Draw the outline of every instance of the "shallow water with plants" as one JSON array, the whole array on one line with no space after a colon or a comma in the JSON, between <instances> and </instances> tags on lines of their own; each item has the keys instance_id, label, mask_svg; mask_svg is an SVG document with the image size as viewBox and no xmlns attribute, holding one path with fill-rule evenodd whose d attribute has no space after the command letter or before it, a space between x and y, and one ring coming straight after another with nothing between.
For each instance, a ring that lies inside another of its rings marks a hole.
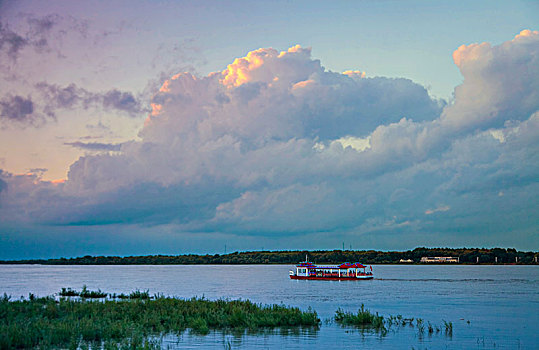
<instances>
[{"instance_id":1,"label":"shallow water with plants","mask_svg":"<svg viewBox=\"0 0 539 350\"><path fill-rule=\"evenodd\" d=\"M144 300L147 293L189 299L196 297L209 300L228 299L248 299L254 303L288 305L306 310L310 307L317 312L322 322L319 328L219 329L210 328L201 333L187 329L181 332L167 333L155 340L164 348L181 349L201 348L210 349L271 349L276 348L299 349L355 348L413 349L536 349L539 343L539 268L535 266L435 266L373 265L375 279L370 281L304 281L290 280L288 276L289 265L259 265L123 266L72 266L0 265L0 294L6 293L15 299L34 293L36 298L56 294L63 289L80 292L87 285L87 292L100 291L116 294L116 300L128 302ZM367 311L384 319L371 318L376 327L362 325L368 318ZM133 291L137 297L129 299Z\"/></svg>"},{"instance_id":2,"label":"shallow water with plants","mask_svg":"<svg viewBox=\"0 0 539 350\"><path fill-rule=\"evenodd\" d=\"M0 349L23 348L48 348L67 347L75 349L84 344L99 343L120 344L125 341L136 347L147 347L155 342L148 341L166 334L180 335L187 329L197 334L204 335L209 333L210 329L234 332L249 330L253 331L276 328L318 327L321 321L313 310L304 311L282 305L259 305L246 300L209 300L202 298L181 299L156 295L152 297L138 291L130 293L127 299L101 292L92 293L84 287L82 292L71 291L72 297L36 297L31 293L27 299L13 300L5 294L0 300ZM64 288L60 294L66 294Z\"/></svg>"}]
</instances>

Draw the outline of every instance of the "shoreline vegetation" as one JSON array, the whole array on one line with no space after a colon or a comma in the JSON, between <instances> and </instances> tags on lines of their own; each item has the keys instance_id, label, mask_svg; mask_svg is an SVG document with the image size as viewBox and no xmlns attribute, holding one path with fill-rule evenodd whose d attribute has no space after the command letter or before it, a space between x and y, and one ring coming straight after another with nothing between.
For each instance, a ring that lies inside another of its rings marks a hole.
<instances>
[{"instance_id":1,"label":"shoreline vegetation","mask_svg":"<svg viewBox=\"0 0 539 350\"><path fill-rule=\"evenodd\" d=\"M154 255L121 257L117 256L87 256L72 258L11 260L0 260L0 264L31 264L54 265L174 265L215 264L295 264L305 259L306 254L313 262L335 264L347 261L352 262L358 261L367 264L470 264L538 264L539 252L529 251L525 252L510 248L426 248L422 247L406 251L345 250L291 251L256 251L236 252L227 254L199 255L194 254L176 255ZM459 263L420 263L421 257L434 257L436 256L459 257Z\"/></svg>"},{"instance_id":2,"label":"shoreline vegetation","mask_svg":"<svg viewBox=\"0 0 539 350\"><path fill-rule=\"evenodd\" d=\"M272 305L256 304L248 300L210 300L203 298L181 299L159 295L149 296L148 292L135 291L127 295L108 294L100 291L91 291L84 287L81 291L63 288L58 297L52 296L38 298L31 293L27 299L12 300L5 294L0 299L0 349L25 348L36 348L43 349L63 347L70 349L98 348L107 349L160 349L161 337L167 334L175 334L179 336L188 329L195 334L202 335L208 334L212 330L220 330L238 332L278 329L318 329L321 322L316 312L310 309L303 311L298 308L276 304Z\"/></svg>"},{"instance_id":3,"label":"shoreline vegetation","mask_svg":"<svg viewBox=\"0 0 539 350\"><path fill-rule=\"evenodd\" d=\"M187 331L196 335L203 336L213 331L229 332L240 336L246 332L255 333L279 329L282 335L303 331L318 331L322 323L316 312L309 307L305 312L296 307L275 304L271 305L256 304L248 300L211 300L196 297L189 299L166 297L160 294L150 295L148 291L137 290L127 294L112 294L89 290L84 285L81 291L65 288L52 296L38 297L30 293L27 299L23 297L13 300L6 293L0 299L0 349L25 348L51 349L59 347L69 349L161 349L163 337L173 335L181 339L182 334ZM342 327L353 327L363 332L372 332L383 337L404 327L415 328L419 338L441 334L452 338L453 324L444 320L442 325L435 325L418 318L405 318L400 315L385 317L366 309L362 303L357 313L337 309L334 316L325 322L334 321ZM229 343L224 348L231 348Z\"/></svg>"},{"instance_id":4,"label":"shoreline vegetation","mask_svg":"<svg viewBox=\"0 0 539 350\"><path fill-rule=\"evenodd\" d=\"M382 336L386 336L391 329L408 326L413 328L415 324L418 337L423 337L427 332L430 337L435 333L438 334L442 332L448 337L452 337L453 333L453 323L443 320L443 325L434 325L429 322L425 323L424 319L418 318L414 322L414 318L405 318L401 315L385 317L366 309L363 303L356 313L345 311L339 308L335 313L334 320L342 326L350 326L365 330L374 331ZM470 324L469 319L466 323Z\"/></svg>"}]
</instances>

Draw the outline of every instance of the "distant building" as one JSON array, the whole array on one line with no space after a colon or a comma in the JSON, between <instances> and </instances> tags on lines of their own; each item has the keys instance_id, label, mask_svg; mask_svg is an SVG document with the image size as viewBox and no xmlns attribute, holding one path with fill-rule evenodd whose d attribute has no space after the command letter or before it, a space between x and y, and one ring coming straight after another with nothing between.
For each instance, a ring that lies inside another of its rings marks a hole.
<instances>
[{"instance_id":1,"label":"distant building","mask_svg":"<svg viewBox=\"0 0 539 350\"><path fill-rule=\"evenodd\" d=\"M400 259L399 262L402 263L413 263L413 260L411 259Z\"/></svg>"},{"instance_id":2,"label":"distant building","mask_svg":"<svg viewBox=\"0 0 539 350\"><path fill-rule=\"evenodd\" d=\"M421 260L421 262L426 263L459 263L459 257L422 257Z\"/></svg>"}]
</instances>

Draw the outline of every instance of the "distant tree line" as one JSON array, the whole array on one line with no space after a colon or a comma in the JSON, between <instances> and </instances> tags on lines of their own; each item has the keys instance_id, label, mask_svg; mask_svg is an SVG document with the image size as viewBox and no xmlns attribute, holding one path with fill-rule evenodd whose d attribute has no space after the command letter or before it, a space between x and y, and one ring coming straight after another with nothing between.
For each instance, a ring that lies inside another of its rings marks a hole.
<instances>
[{"instance_id":1,"label":"distant tree line","mask_svg":"<svg viewBox=\"0 0 539 350\"><path fill-rule=\"evenodd\" d=\"M410 260L414 263L419 263L422 257L446 256L459 257L460 264L507 264L511 263L524 264L537 264L539 252L522 252L515 249L493 248L489 249L483 248L430 248L420 247L413 250L403 251L347 250L317 251L262 251L236 252L228 254L200 255L191 254L187 255L157 255L121 257L117 256L88 256L73 258L45 259L0 261L0 264L32 264L55 265L182 265L205 264L294 264L304 260L307 254L310 262L334 264L345 262L360 262L366 264L398 264L402 260Z\"/></svg>"}]
</instances>

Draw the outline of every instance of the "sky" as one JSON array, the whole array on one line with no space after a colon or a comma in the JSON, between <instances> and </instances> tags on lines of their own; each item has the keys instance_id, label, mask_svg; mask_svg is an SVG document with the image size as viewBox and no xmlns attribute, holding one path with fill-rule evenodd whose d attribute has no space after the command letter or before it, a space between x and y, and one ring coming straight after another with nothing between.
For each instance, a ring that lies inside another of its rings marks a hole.
<instances>
[{"instance_id":1,"label":"sky","mask_svg":"<svg viewBox=\"0 0 539 350\"><path fill-rule=\"evenodd\" d=\"M218 253L249 250L340 249L404 250L419 247L513 247L524 250L539 250L539 4L535 1L329 1L5 1L0 1L0 259L42 258L103 255Z\"/></svg>"}]
</instances>

